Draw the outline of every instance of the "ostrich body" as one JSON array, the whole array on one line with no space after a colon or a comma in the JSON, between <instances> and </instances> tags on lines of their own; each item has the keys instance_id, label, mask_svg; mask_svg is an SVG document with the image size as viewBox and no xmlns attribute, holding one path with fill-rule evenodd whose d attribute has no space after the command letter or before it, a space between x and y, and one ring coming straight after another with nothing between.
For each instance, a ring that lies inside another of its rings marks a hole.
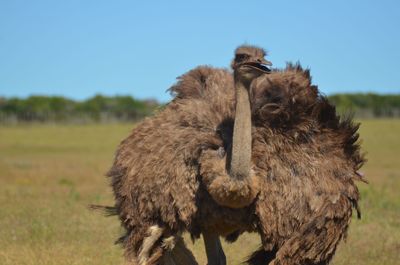
<instances>
[{"instance_id":1,"label":"ostrich body","mask_svg":"<svg viewBox=\"0 0 400 265\"><path fill-rule=\"evenodd\" d=\"M234 241L244 232L256 232L260 234L262 245L249 259L249 264L328 264L332 257L339 242L345 235L352 212L352 205L357 208L358 190L353 181L361 178L357 173L363 162L357 142L357 127L348 120L340 121L336 115L335 110L311 83L310 73L299 66L288 65L284 70L269 72L263 50L253 47L238 47L232 66L235 72L207 67L199 67L180 77L178 83L170 89L175 96L173 101L151 118L147 118L134 129L129 137L122 141L117 151L114 163L108 174L111 178L116 201L115 208L127 233L118 241L124 245L127 258L134 264L197 264L192 254L185 246L180 234L187 230L195 240L203 233L209 265L221 265L226 263L219 239L224 236L228 241Z\"/></svg>"}]
</instances>

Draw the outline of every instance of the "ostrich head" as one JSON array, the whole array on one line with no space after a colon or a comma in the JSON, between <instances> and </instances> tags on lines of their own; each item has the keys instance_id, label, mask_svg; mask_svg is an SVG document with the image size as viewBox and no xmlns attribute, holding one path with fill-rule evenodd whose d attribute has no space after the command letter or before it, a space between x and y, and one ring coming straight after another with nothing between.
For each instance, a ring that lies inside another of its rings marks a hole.
<instances>
[{"instance_id":1,"label":"ostrich head","mask_svg":"<svg viewBox=\"0 0 400 265\"><path fill-rule=\"evenodd\" d=\"M266 52L262 49L257 47L244 45L237 48L235 52L235 57L231 64L232 69L233 67L235 79L238 79L244 83L248 83L259 76L263 74L268 73L271 71L267 66L271 66L273 64L264 58L266 56Z\"/></svg>"}]
</instances>

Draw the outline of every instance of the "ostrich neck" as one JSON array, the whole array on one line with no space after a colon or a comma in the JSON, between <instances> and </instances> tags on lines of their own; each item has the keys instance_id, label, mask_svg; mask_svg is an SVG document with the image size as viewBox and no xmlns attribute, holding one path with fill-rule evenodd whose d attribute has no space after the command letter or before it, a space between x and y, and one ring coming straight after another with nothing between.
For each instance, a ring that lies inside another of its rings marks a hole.
<instances>
[{"instance_id":1,"label":"ostrich neck","mask_svg":"<svg viewBox=\"0 0 400 265\"><path fill-rule=\"evenodd\" d=\"M252 142L251 133L251 114L249 97L248 88L249 84L245 84L239 80L235 79L236 101L236 111L235 118L233 135L232 152L230 168L230 176L234 178L239 179L247 178L250 172L251 154L251 146Z\"/></svg>"}]
</instances>

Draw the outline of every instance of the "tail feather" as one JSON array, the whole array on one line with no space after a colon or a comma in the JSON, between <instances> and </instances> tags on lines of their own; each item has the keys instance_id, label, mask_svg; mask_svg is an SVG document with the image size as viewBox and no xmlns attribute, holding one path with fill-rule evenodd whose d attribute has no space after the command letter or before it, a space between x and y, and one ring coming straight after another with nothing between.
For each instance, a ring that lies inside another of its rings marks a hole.
<instances>
[{"instance_id":1,"label":"tail feather","mask_svg":"<svg viewBox=\"0 0 400 265\"><path fill-rule=\"evenodd\" d=\"M142 265L148 264L148 259L151 258L151 250L154 248L155 244L162 236L164 229L158 226L159 225L153 225L155 226L151 226L148 230L148 236L144 239L138 255L139 264ZM157 254L157 259L159 258Z\"/></svg>"},{"instance_id":2,"label":"tail feather","mask_svg":"<svg viewBox=\"0 0 400 265\"><path fill-rule=\"evenodd\" d=\"M108 217L109 216L113 216L118 215L118 212L116 207L107 206L97 205L90 205L87 207L91 210L98 211L102 213L104 215Z\"/></svg>"}]
</instances>

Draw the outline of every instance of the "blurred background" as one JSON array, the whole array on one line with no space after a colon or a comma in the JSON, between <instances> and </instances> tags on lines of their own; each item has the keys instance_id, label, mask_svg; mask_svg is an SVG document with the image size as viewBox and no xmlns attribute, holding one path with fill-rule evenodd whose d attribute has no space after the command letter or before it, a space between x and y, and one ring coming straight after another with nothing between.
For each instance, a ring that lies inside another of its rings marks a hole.
<instances>
[{"instance_id":1,"label":"blurred background","mask_svg":"<svg viewBox=\"0 0 400 265\"><path fill-rule=\"evenodd\" d=\"M0 228L0 264L123 264L121 248L112 244L122 232L118 220L86 210L90 203L113 205L112 193L104 174L111 164L116 147L138 122L172 99L167 90L181 74L201 64L228 68L235 48L242 44L253 44L265 48L274 67L281 68L288 62L298 62L311 69L314 84L337 106L338 113L353 113L361 126L362 147L369 161L363 170L370 184L360 184L363 219L352 221L347 242L341 244L332 264L398 264L400 257L400 157L400 48L400 2L393 0L371 1L315 1L177 1L101 1L0 0ZM225 247L229 264L239 264L260 242L256 235L245 235L239 242ZM202 243L190 244L201 264L205 264Z\"/></svg>"}]
</instances>

